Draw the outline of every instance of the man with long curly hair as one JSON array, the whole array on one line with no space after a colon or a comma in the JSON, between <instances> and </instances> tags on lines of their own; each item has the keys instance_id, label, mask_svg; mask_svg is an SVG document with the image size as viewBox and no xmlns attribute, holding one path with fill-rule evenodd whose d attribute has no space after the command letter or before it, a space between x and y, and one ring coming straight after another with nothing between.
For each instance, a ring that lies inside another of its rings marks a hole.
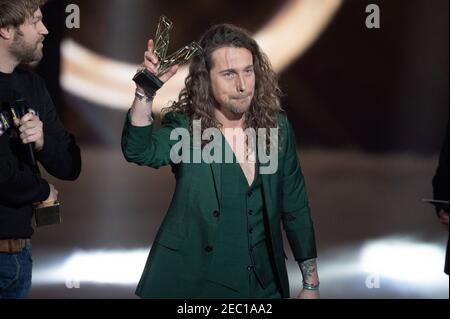
<instances>
[{"instance_id":1,"label":"man with long curly hair","mask_svg":"<svg viewBox=\"0 0 450 319\"><path fill-rule=\"evenodd\" d=\"M293 131L280 105L278 80L266 56L247 32L233 25L223 24L211 27L200 39L201 54L193 58L185 84L178 101L167 108L159 129L153 129L152 102L154 95L137 85L135 100L127 116L122 139L123 155L130 162L155 168L170 164L176 179L176 190L168 211L156 237L136 292L139 297L147 298L288 298L290 294L281 227L283 225L294 256L303 273L303 287L298 298L319 298L314 231L304 180L297 155ZM145 68L165 83L177 72L177 66L172 67L163 74L157 74L158 59L153 52L154 43L150 39L141 70ZM277 164L274 170L267 172L264 158L269 148ZM177 148L186 135L194 141L186 147ZM221 154L232 153L232 161L226 160ZM246 134L250 130L258 131L257 144L255 134ZM205 157L212 152L214 160L210 161ZM202 144L195 140L197 135L202 137ZM200 135L196 126L200 121ZM202 157L195 159L196 152ZM269 134L258 134L270 130ZM245 141L240 146L238 140Z\"/></svg>"}]
</instances>

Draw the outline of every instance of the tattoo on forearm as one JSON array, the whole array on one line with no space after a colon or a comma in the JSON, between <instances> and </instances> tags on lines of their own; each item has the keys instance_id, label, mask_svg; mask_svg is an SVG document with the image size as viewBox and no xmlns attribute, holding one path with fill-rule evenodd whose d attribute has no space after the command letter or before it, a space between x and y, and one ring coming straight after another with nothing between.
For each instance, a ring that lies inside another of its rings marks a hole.
<instances>
[{"instance_id":1,"label":"tattoo on forearm","mask_svg":"<svg viewBox=\"0 0 450 319\"><path fill-rule=\"evenodd\" d=\"M315 259L312 259L302 262L300 265L304 281L308 281L307 280L312 278L313 275L316 271L316 261Z\"/></svg>"}]
</instances>

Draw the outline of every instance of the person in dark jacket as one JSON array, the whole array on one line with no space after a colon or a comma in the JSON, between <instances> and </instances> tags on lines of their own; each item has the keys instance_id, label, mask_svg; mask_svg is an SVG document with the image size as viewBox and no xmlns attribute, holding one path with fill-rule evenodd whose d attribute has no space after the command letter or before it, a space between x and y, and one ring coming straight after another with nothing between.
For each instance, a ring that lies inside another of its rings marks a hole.
<instances>
[{"instance_id":1,"label":"person in dark jacket","mask_svg":"<svg viewBox=\"0 0 450 319\"><path fill-rule=\"evenodd\" d=\"M0 298L27 298L31 287L32 263L30 251L31 247L30 239L33 234L32 220L34 203L57 201L58 195L56 188L41 177L32 158L39 162L49 174L64 180L76 180L81 170L81 160L80 151L73 136L67 132L58 117L54 105L43 80L33 73L22 69L18 66L40 61L43 56L43 42L48 32L42 21L41 6L45 4L46 0L0 0L0 114L1 118L0 131ZM22 111L18 110L16 102L21 99L27 107Z\"/></svg>"},{"instance_id":2,"label":"person in dark jacket","mask_svg":"<svg viewBox=\"0 0 450 319\"><path fill-rule=\"evenodd\" d=\"M440 154L438 167L435 175L432 182L433 186L433 192L435 200L444 201L449 201L449 129L447 124L447 130L444 143ZM449 205L447 204L445 205L436 205L436 211L441 222L448 227L449 219ZM447 243L447 248L445 265L444 270L447 275L449 274L449 253L448 251L449 247L449 243Z\"/></svg>"}]
</instances>

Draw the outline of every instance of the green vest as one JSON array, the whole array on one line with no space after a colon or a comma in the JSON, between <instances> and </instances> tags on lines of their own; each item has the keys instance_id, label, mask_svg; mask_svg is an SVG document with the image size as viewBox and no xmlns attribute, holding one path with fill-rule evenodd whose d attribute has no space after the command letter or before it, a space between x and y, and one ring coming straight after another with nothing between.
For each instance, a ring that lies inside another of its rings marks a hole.
<instances>
[{"instance_id":1,"label":"green vest","mask_svg":"<svg viewBox=\"0 0 450 319\"><path fill-rule=\"evenodd\" d=\"M266 241L267 237L264 222L264 216L265 212L263 200L261 177L259 173L259 166L256 162L256 177L250 186L235 156L233 156L234 163L221 163L221 202L219 223L217 229L217 235L214 245L214 254L210 268L209 279L225 285L229 283L229 279L224 283L222 279L224 275L223 268L225 264L227 272L233 275L234 279L232 288L243 292L248 289L248 280L249 272L253 272L261 286L265 288L275 280ZM223 149L232 150L224 138L223 140Z\"/></svg>"}]
</instances>

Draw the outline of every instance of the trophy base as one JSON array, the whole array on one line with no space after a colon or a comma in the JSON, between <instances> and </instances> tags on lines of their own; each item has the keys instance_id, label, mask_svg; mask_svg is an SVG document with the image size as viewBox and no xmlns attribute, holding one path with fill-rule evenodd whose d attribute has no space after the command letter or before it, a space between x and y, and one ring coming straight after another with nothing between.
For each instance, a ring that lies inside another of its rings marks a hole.
<instances>
[{"instance_id":1,"label":"trophy base","mask_svg":"<svg viewBox=\"0 0 450 319\"><path fill-rule=\"evenodd\" d=\"M45 203L40 203L34 206L34 211L35 221L36 227L40 227L45 226L61 224L60 206L60 202L47 202Z\"/></svg>"},{"instance_id":2,"label":"trophy base","mask_svg":"<svg viewBox=\"0 0 450 319\"><path fill-rule=\"evenodd\" d=\"M141 87L142 87L148 96L153 96L156 91L162 87L164 83L157 77L146 69L145 69L141 71L140 71L134 76L133 81Z\"/></svg>"}]
</instances>

